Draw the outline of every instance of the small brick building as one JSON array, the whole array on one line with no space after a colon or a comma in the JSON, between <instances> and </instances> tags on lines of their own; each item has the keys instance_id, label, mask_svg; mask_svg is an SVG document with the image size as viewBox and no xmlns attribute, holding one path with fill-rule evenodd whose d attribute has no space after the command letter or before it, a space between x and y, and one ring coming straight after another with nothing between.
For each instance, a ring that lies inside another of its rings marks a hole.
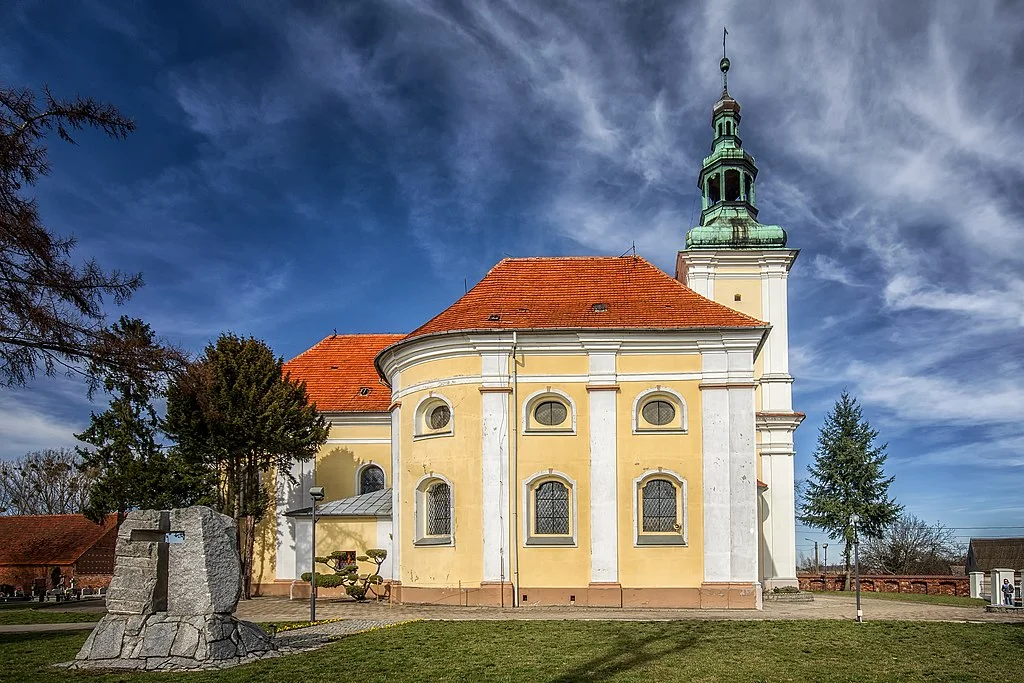
<instances>
[{"instance_id":1,"label":"small brick building","mask_svg":"<svg viewBox=\"0 0 1024 683\"><path fill-rule=\"evenodd\" d=\"M97 524L80 515L20 515L16 516L0 516L0 593L10 593L18 589L30 593L34 584L45 586L46 591L55 588L63 577L67 587L74 576L76 589L90 588L97 589L108 586L114 570L114 554L117 531L117 515L109 515L103 524Z\"/></svg>"}]
</instances>

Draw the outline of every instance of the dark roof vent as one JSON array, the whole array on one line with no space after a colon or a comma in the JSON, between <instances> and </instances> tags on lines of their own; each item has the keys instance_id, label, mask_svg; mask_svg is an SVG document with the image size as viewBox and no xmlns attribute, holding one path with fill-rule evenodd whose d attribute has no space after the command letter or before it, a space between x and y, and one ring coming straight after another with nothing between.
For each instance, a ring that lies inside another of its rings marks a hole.
<instances>
[{"instance_id":1,"label":"dark roof vent","mask_svg":"<svg viewBox=\"0 0 1024 683\"><path fill-rule=\"evenodd\" d=\"M488 321L490 321L495 322L500 321L501 317L500 314L490 314L488 317Z\"/></svg>"},{"instance_id":2,"label":"dark roof vent","mask_svg":"<svg viewBox=\"0 0 1024 683\"><path fill-rule=\"evenodd\" d=\"M334 370L338 369L339 366L337 365L332 365L331 364L330 369Z\"/></svg>"},{"instance_id":3,"label":"dark roof vent","mask_svg":"<svg viewBox=\"0 0 1024 683\"><path fill-rule=\"evenodd\" d=\"M592 308L593 312L603 312L607 311L607 304L599 302L592 304Z\"/></svg>"},{"instance_id":4,"label":"dark roof vent","mask_svg":"<svg viewBox=\"0 0 1024 683\"><path fill-rule=\"evenodd\" d=\"M367 396L371 393L369 392L371 391L369 387L361 387L359 391L359 395L362 396Z\"/></svg>"}]
</instances>

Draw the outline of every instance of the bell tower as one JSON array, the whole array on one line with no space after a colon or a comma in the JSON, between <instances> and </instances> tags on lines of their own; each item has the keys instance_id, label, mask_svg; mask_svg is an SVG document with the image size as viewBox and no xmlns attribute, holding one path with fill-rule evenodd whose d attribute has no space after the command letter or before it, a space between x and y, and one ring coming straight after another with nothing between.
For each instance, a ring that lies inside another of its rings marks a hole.
<instances>
[{"instance_id":1,"label":"bell tower","mask_svg":"<svg viewBox=\"0 0 1024 683\"><path fill-rule=\"evenodd\" d=\"M697 180L702 199L701 221L686 234L686 248L677 254L676 278L701 295L768 323L772 326L755 364L758 477L768 488L759 488L758 503L761 522L759 564L760 580L765 588L796 585L795 513L793 433L805 416L792 410L792 382L788 362L788 273L799 252L787 247L787 233L781 226L758 223L755 187L758 171L752 156L744 149L739 135L740 105L728 92L729 59L724 54L720 64L724 90L712 109L711 122L713 137L710 155L704 158Z\"/></svg>"}]
</instances>

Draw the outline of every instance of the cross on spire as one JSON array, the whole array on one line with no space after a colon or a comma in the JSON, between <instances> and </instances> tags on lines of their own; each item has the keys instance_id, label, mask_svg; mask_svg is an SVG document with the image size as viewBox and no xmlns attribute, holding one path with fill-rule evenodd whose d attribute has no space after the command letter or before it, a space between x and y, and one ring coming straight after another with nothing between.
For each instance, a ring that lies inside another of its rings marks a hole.
<instances>
[{"instance_id":1,"label":"cross on spire","mask_svg":"<svg viewBox=\"0 0 1024 683\"><path fill-rule=\"evenodd\" d=\"M727 28L723 26L723 57L720 63L720 68L723 75L723 95L728 95L727 74L730 66L730 62L727 56L726 47L726 41L728 34Z\"/></svg>"}]
</instances>

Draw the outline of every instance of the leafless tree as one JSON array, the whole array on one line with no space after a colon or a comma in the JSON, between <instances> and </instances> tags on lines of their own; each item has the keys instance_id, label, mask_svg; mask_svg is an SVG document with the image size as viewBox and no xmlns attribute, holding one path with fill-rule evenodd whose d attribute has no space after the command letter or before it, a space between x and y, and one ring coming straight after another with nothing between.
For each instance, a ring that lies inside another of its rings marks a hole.
<instances>
[{"instance_id":1,"label":"leafless tree","mask_svg":"<svg viewBox=\"0 0 1024 683\"><path fill-rule=\"evenodd\" d=\"M74 450L65 448L31 452L14 462L0 462L0 514L18 515L29 514L72 514L82 512L88 500L88 493L95 474L80 469L80 461Z\"/></svg>"},{"instance_id":2,"label":"leafless tree","mask_svg":"<svg viewBox=\"0 0 1024 683\"><path fill-rule=\"evenodd\" d=\"M938 523L930 524L911 514L903 513L888 527L881 537L866 539L861 548L862 565L868 570L880 573L903 575L912 574L949 574L951 564L960 563L964 550L957 544L953 530Z\"/></svg>"}]
</instances>

